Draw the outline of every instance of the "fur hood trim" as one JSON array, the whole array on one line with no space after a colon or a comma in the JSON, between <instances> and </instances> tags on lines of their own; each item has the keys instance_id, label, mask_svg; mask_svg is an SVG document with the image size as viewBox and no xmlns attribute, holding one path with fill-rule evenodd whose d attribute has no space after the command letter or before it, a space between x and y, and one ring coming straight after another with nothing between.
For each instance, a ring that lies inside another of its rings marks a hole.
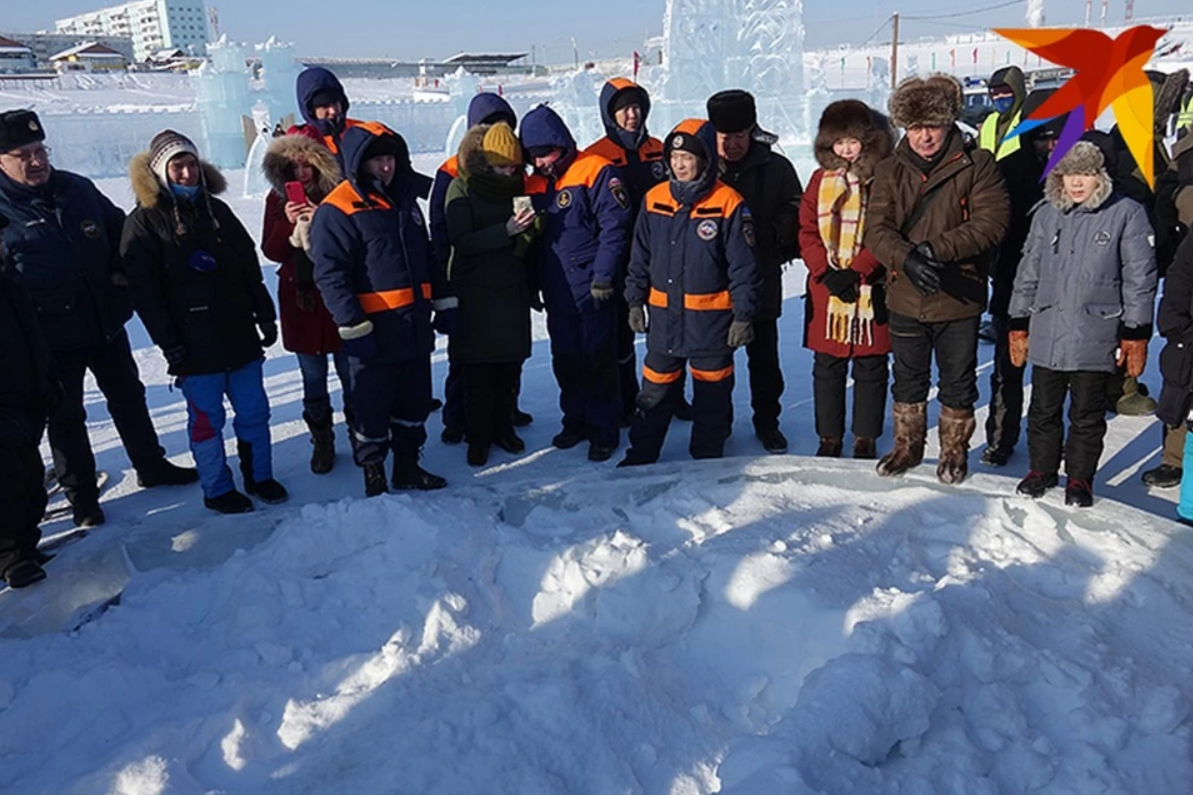
<instances>
[{"instance_id":1,"label":"fur hood trim","mask_svg":"<svg viewBox=\"0 0 1193 795\"><path fill-rule=\"evenodd\" d=\"M466 177L473 175L492 171L484 154L483 149L484 138L491 125L479 124L469 129L462 140L458 152L458 165L462 176Z\"/></svg>"},{"instance_id":2,"label":"fur hood trim","mask_svg":"<svg viewBox=\"0 0 1193 795\"><path fill-rule=\"evenodd\" d=\"M151 169L149 152L145 151L137 155L130 161L129 172L133 191L139 205L146 208L155 208L166 191ZM217 167L205 161L201 161L203 181L206 188L211 195L219 195L227 189L227 181Z\"/></svg>"},{"instance_id":3,"label":"fur hood trim","mask_svg":"<svg viewBox=\"0 0 1193 795\"><path fill-rule=\"evenodd\" d=\"M925 78L913 77L905 79L897 86L890 99L888 106L892 122L898 127L905 129L916 127L950 127L958 120L963 104L963 90L959 81L952 76L938 73Z\"/></svg>"},{"instance_id":4,"label":"fur hood trim","mask_svg":"<svg viewBox=\"0 0 1193 795\"><path fill-rule=\"evenodd\" d=\"M1050 204L1061 212L1067 212L1076 206L1064 191L1063 177L1067 174L1095 174L1098 178L1098 184L1094 192L1080 207L1082 211L1093 212L1103 205L1113 192L1113 182L1105 167L1105 160L1101 150L1094 144L1087 141L1079 141L1050 172L1046 180L1045 197Z\"/></svg>"},{"instance_id":5,"label":"fur hood trim","mask_svg":"<svg viewBox=\"0 0 1193 795\"><path fill-rule=\"evenodd\" d=\"M331 193L343 179L340 168L334 156L326 146L306 135L290 134L277 137L269 144L262 165L262 170L273 189L280 196L285 196L285 182L293 180L292 163L301 158L314 169L319 190L324 197Z\"/></svg>"},{"instance_id":6,"label":"fur hood trim","mask_svg":"<svg viewBox=\"0 0 1193 795\"><path fill-rule=\"evenodd\" d=\"M895 135L887 118L860 101L850 99L833 102L826 107L821 117L814 145L815 157L820 166L827 170L836 170L847 168L864 181L872 178L876 164L889 156L895 147ZM837 156L833 151L833 143L845 137L855 138L862 143L862 152L857 161L851 164Z\"/></svg>"}]
</instances>

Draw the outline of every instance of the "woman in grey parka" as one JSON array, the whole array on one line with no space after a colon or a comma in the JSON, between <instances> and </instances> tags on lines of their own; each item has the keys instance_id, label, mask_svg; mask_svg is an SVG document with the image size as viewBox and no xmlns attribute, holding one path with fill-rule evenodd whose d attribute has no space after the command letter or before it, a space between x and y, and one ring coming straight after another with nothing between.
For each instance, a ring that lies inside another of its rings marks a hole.
<instances>
[{"instance_id":1,"label":"woman in grey parka","mask_svg":"<svg viewBox=\"0 0 1193 795\"><path fill-rule=\"evenodd\" d=\"M1010 303L1010 354L1015 365L1033 364L1031 404L1028 415L1028 442L1031 470L1017 487L1019 493L1036 499L1057 484L1063 443L1067 481L1065 503L1085 508L1093 504L1092 483L1104 445L1107 380L1124 361L1132 377L1142 374L1152 330L1157 281L1153 231L1141 204L1115 193L1100 150L1092 143L1080 140L1057 165L1046 179L1045 200L1036 207ZM1066 398L1070 398L1068 439L1065 443L1062 415Z\"/></svg>"}]
</instances>

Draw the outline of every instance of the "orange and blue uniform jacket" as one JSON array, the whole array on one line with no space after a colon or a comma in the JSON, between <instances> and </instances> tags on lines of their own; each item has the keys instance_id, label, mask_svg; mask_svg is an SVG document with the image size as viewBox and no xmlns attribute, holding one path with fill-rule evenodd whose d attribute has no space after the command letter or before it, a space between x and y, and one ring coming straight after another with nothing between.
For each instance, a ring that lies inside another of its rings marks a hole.
<instances>
[{"instance_id":1,"label":"orange and blue uniform jacket","mask_svg":"<svg viewBox=\"0 0 1193 795\"><path fill-rule=\"evenodd\" d=\"M646 91L630 80L623 78L616 78L607 82L602 90L600 101L601 116L607 135L587 148L585 152L603 157L618 167L624 181L635 217L640 210L646 191L667 179L666 167L663 158L663 143L649 134L646 126L650 110L650 102ZM635 91L639 94L642 113L642 125L636 133L630 133L618 126L612 108L614 101L622 91Z\"/></svg>"},{"instance_id":2,"label":"orange and blue uniform jacket","mask_svg":"<svg viewBox=\"0 0 1193 795\"><path fill-rule=\"evenodd\" d=\"M436 261L445 273L451 252L451 245L446 223L446 195L451 183L459 174L458 157L453 155L441 165L436 173L429 201L429 220ZM504 117L512 129L516 126L516 115L509 103L501 96L488 92L475 95L469 104L467 115L467 125L469 129L496 117Z\"/></svg>"},{"instance_id":3,"label":"orange and blue uniform jacket","mask_svg":"<svg viewBox=\"0 0 1193 795\"><path fill-rule=\"evenodd\" d=\"M347 129L340 143L349 176L319 205L312 223L311 238L315 280L327 307L340 329L358 326L366 320L372 321L378 350L372 361L392 363L426 355L434 349L432 311L451 308L444 274L434 263L426 225L416 200L428 190L430 179L413 171L408 154L397 157L397 171L388 189L361 170L364 152L379 135L393 136L405 151L405 141L382 124L371 122Z\"/></svg>"},{"instance_id":4,"label":"orange and blue uniform jacket","mask_svg":"<svg viewBox=\"0 0 1193 795\"><path fill-rule=\"evenodd\" d=\"M648 192L636 225L624 296L631 307L649 307L648 351L683 358L731 355L727 335L733 319L752 322L761 282L755 258L753 222L742 196L719 180L715 133L710 123L700 120L688 120L678 125L675 132L698 136L711 156L703 173L696 181L662 183Z\"/></svg>"},{"instance_id":5,"label":"orange and blue uniform jacket","mask_svg":"<svg viewBox=\"0 0 1193 795\"><path fill-rule=\"evenodd\" d=\"M618 168L601 156L578 153L574 139L562 119L546 105L533 109L522 121L521 140L524 148L553 147L564 150L564 156L556 163L556 176L548 179L529 179L526 190L533 198L536 211L546 219L541 252L539 281L548 312L573 315L597 310L590 295L591 283L619 284L624 277L624 258L632 232L632 213L629 197Z\"/></svg>"}]
</instances>

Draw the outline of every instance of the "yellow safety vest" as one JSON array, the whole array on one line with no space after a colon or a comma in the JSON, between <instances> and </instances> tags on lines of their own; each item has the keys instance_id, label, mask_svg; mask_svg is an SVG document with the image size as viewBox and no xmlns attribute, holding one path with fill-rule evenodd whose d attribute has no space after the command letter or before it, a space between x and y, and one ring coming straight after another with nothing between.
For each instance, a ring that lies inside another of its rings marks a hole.
<instances>
[{"instance_id":1,"label":"yellow safety vest","mask_svg":"<svg viewBox=\"0 0 1193 795\"><path fill-rule=\"evenodd\" d=\"M1193 131L1193 97L1190 97L1184 108L1177 117L1177 130L1188 127Z\"/></svg>"},{"instance_id":2,"label":"yellow safety vest","mask_svg":"<svg viewBox=\"0 0 1193 795\"><path fill-rule=\"evenodd\" d=\"M997 112L991 112L983 122L980 132L980 147L996 155L996 160L1000 160L1019 150L1021 144L1019 137L999 141L997 132L999 115ZM1021 112L1017 112L1011 120L1008 130L1014 129L1021 122Z\"/></svg>"}]
</instances>

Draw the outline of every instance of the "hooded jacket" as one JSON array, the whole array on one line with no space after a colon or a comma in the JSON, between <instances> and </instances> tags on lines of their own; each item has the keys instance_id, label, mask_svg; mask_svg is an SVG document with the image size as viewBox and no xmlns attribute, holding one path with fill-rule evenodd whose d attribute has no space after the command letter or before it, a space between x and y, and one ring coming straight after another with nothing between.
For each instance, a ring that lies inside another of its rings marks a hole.
<instances>
[{"instance_id":1,"label":"hooded jacket","mask_svg":"<svg viewBox=\"0 0 1193 795\"><path fill-rule=\"evenodd\" d=\"M440 166L435 175L429 201L429 211L430 229L436 261L445 273L452 250L445 215L447 191L453 180L459 176L459 154L453 155ZM497 94L486 92L475 95L468 105L467 123L469 131L493 116L504 116L512 130L517 126L516 113L505 99Z\"/></svg>"},{"instance_id":2,"label":"hooded jacket","mask_svg":"<svg viewBox=\"0 0 1193 795\"><path fill-rule=\"evenodd\" d=\"M887 268L887 304L891 312L926 323L947 322L981 316L986 306L988 272L1009 225L1010 213L1006 187L992 154L967 143L958 129L954 128L929 173L924 173L905 136L895 147L895 154L876 167L864 236L865 245ZM924 297L902 274L904 262L914 247L926 241L932 248L937 259L945 264L940 291Z\"/></svg>"},{"instance_id":3,"label":"hooded jacket","mask_svg":"<svg viewBox=\"0 0 1193 795\"><path fill-rule=\"evenodd\" d=\"M832 339L827 324L830 293L823 280L830 267L827 250L820 233L820 191L825 171L847 168L858 176L866 193L871 189L874 171L878 163L889 157L894 145L894 135L887 118L854 99L830 103L822 116L814 147L816 159L821 167L812 176L802 196L800 220L800 249L808 274L805 296L805 346L814 351L842 358L888 354L890 350L889 326L887 322L884 290L885 268L864 245L850 264L850 269L859 273L860 283L871 286L875 316L869 344L851 344ZM833 153L833 143L844 137L854 137L862 143L862 154L852 165Z\"/></svg>"},{"instance_id":4,"label":"hooded jacket","mask_svg":"<svg viewBox=\"0 0 1193 795\"><path fill-rule=\"evenodd\" d=\"M372 122L346 130L342 142L345 178L320 205L312 222L311 237L315 281L338 328L356 327L370 319L378 349L373 361L393 363L428 355L435 346L431 322L433 308L449 308L444 276L434 262L426 224L417 203L425 178L413 171L403 138L381 124ZM384 189L362 170L367 148L380 136L392 136L405 154L397 158L397 169L390 186Z\"/></svg>"},{"instance_id":5,"label":"hooded jacket","mask_svg":"<svg viewBox=\"0 0 1193 795\"><path fill-rule=\"evenodd\" d=\"M794 168L786 157L771 149L776 140L773 135L756 131L748 153L739 161L732 163L722 160L720 178L743 196L752 213L757 237L756 254L762 284L758 297L756 320L774 320L782 315L782 265L800 257L799 240L799 214L804 189Z\"/></svg>"},{"instance_id":6,"label":"hooded jacket","mask_svg":"<svg viewBox=\"0 0 1193 795\"><path fill-rule=\"evenodd\" d=\"M340 169L333 155L324 146L308 137L299 135L285 135L271 141L264 159L263 170L273 190L266 197L261 248L267 259L281 264L278 274L278 304L282 341L286 350L299 354L320 355L338 352L342 344L337 328L314 285L313 264L308 253L290 243L295 226L285 216L285 183L293 180L293 162L300 157L314 169L318 186L318 195L310 198L315 203L330 194L342 180ZM315 304L314 312L301 311L297 303L299 290L311 293Z\"/></svg>"},{"instance_id":7,"label":"hooded jacket","mask_svg":"<svg viewBox=\"0 0 1193 795\"><path fill-rule=\"evenodd\" d=\"M600 97L600 110L606 136L587 148L586 153L603 157L618 167L624 180L635 219L640 209L647 190L667 180L667 170L663 158L663 143L656 138L650 136L647 127L651 104L648 93L635 83L625 78L617 78L607 82L603 88ZM642 113L642 124L637 133L631 134L618 126L612 107L614 102L623 91L634 91L639 94Z\"/></svg>"},{"instance_id":8,"label":"hooded jacket","mask_svg":"<svg viewBox=\"0 0 1193 795\"><path fill-rule=\"evenodd\" d=\"M130 177L138 205L125 222L121 245L135 308L154 343L164 351L181 348L186 353L181 363L170 367L171 375L184 376L234 371L263 356L258 326L276 320L274 307L264 284L254 242L228 206L215 197L226 189L225 179L213 165L202 163L202 191L194 203L175 199L150 169L148 152L135 156L130 164ZM210 263L206 271L193 267L206 259Z\"/></svg>"},{"instance_id":9,"label":"hooded jacket","mask_svg":"<svg viewBox=\"0 0 1193 795\"><path fill-rule=\"evenodd\" d=\"M343 169L343 162L340 151L339 143L346 130L365 123L347 116L350 107L350 103L341 82L330 70L322 67L309 67L299 74L296 83L297 102L301 113L306 123L292 127L286 133L302 135L323 143L336 157ZM313 99L319 92L328 92L338 95L341 106L341 115L333 122L316 119Z\"/></svg>"},{"instance_id":10,"label":"hooded jacket","mask_svg":"<svg viewBox=\"0 0 1193 795\"><path fill-rule=\"evenodd\" d=\"M728 343L728 329L734 320L753 321L761 283L754 251L755 235L751 213L742 196L717 178L716 136L711 124L701 120L686 120L675 128L667 143L677 134L698 136L711 156L704 171L694 182L669 181L649 190L635 227L632 253L624 295L630 307L649 306L648 351L683 358L733 355ZM670 149L664 153L669 163Z\"/></svg>"},{"instance_id":11,"label":"hooded jacket","mask_svg":"<svg viewBox=\"0 0 1193 795\"><path fill-rule=\"evenodd\" d=\"M1165 278L1164 293L1159 305L1156 327L1159 333L1167 342L1159 357L1160 370L1163 377L1163 386L1156 415L1168 426L1175 427L1186 422L1193 396L1193 234L1185 237Z\"/></svg>"},{"instance_id":12,"label":"hooded jacket","mask_svg":"<svg viewBox=\"0 0 1193 795\"><path fill-rule=\"evenodd\" d=\"M988 115L982 124L980 132L980 147L996 155L998 161L1020 150L1021 146L1020 137L1004 140L1006 134L1019 124L1023 115L1023 106L1027 96L1026 79L1021 69L1016 66L1007 66L994 72L988 83L988 90L1002 86L1009 87L1013 93L1013 103L1009 110L1002 114L996 110Z\"/></svg>"},{"instance_id":13,"label":"hooded jacket","mask_svg":"<svg viewBox=\"0 0 1193 795\"><path fill-rule=\"evenodd\" d=\"M1116 348L1122 339L1147 339L1151 337L1157 280L1152 231L1143 208L1132 200L1114 193L1112 180L1103 169L1096 191L1084 203L1074 206L1064 192L1062 176L1054 171L1046 180L1045 201L1036 209L1015 284L1009 310L1012 328L1022 328L1026 319L1029 331L1029 361L1037 366L1060 371L1116 371Z\"/></svg>"},{"instance_id":14,"label":"hooded jacket","mask_svg":"<svg viewBox=\"0 0 1193 795\"><path fill-rule=\"evenodd\" d=\"M451 287L460 304L456 327L451 336L449 349L452 361L461 364L522 362L531 355L529 270L531 265L526 258L526 243L509 236L506 225L512 213L512 200L487 194L483 188L473 184L473 176L493 173L482 150L483 138L489 127L477 125L465 135L459 151L460 175L449 185L445 216L452 249L449 272Z\"/></svg>"},{"instance_id":15,"label":"hooded jacket","mask_svg":"<svg viewBox=\"0 0 1193 795\"><path fill-rule=\"evenodd\" d=\"M113 286L110 278L125 271L120 255L120 240L125 216L89 179L53 168L47 185L36 189L19 185L0 173L0 213L12 221L2 232L10 270L23 286L33 304L51 350L71 350L106 344L118 335L132 315L127 289Z\"/></svg>"},{"instance_id":16,"label":"hooded jacket","mask_svg":"<svg viewBox=\"0 0 1193 795\"><path fill-rule=\"evenodd\" d=\"M590 291L592 282L618 284L624 279L623 265L632 232L630 200L618 170L611 162L597 155L577 153L575 141L563 120L549 107L542 105L531 111L522 121L520 138L524 148L551 147L562 149L564 153L557 164L557 175L549 179L528 180L527 191L534 198L536 211L546 219L540 254L540 283L548 312L575 314L596 310Z\"/></svg>"}]
</instances>

